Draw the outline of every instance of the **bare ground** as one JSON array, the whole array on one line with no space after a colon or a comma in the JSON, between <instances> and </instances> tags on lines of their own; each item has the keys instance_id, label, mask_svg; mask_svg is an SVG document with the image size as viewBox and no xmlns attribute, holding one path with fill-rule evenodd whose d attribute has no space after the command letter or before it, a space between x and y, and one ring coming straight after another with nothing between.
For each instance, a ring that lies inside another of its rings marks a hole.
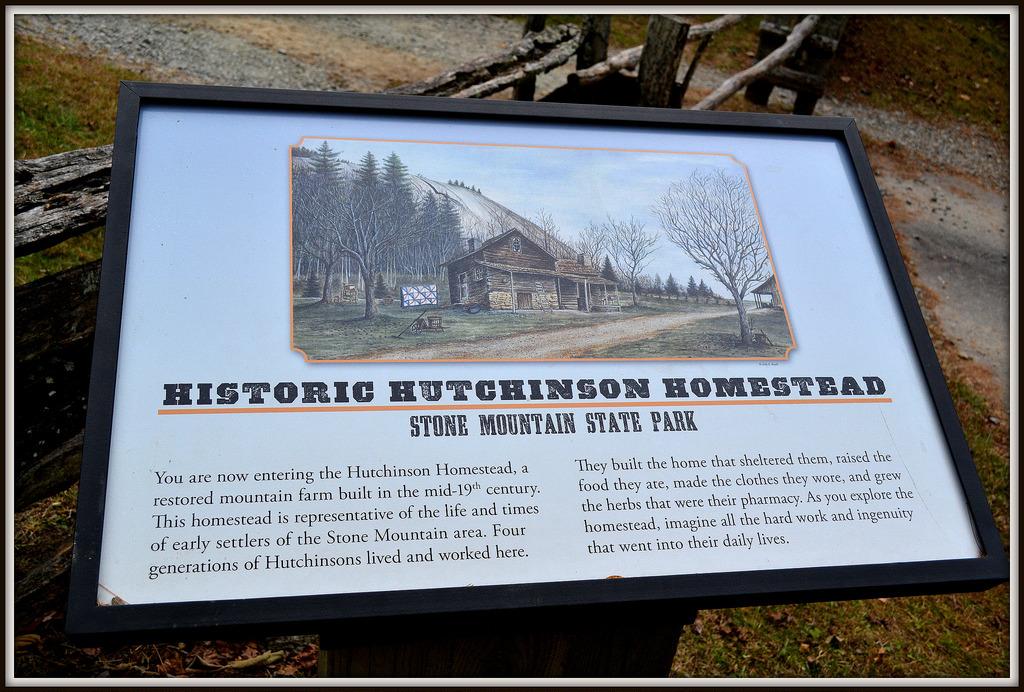
<instances>
[{"instance_id":1,"label":"bare ground","mask_svg":"<svg viewBox=\"0 0 1024 692\"><path fill-rule=\"evenodd\" d=\"M649 339L657 333L686 326L702 320L734 314L734 309L698 313L666 314L643 316L603 324L572 327L536 334L480 340L467 344L438 344L419 348L373 353L373 359L388 360L536 360L573 358L586 351Z\"/></svg>"},{"instance_id":2,"label":"bare ground","mask_svg":"<svg viewBox=\"0 0 1024 692\"><path fill-rule=\"evenodd\" d=\"M1005 190L996 189L977 178L958 174L933 166L910 164L876 150L871 156L877 180L883 193L888 213L918 285L928 294L921 302L954 341L959 359L976 362L994 381L994 396L1009 410L1010 349L1010 229L1009 200Z\"/></svg>"}]
</instances>

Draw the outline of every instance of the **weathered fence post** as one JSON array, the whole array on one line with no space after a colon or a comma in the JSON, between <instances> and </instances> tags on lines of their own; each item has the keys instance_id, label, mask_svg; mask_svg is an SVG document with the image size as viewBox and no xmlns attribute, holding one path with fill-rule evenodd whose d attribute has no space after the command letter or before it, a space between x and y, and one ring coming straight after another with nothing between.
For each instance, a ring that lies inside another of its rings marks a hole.
<instances>
[{"instance_id":1,"label":"weathered fence post","mask_svg":"<svg viewBox=\"0 0 1024 692\"><path fill-rule=\"evenodd\" d=\"M586 15L582 27L580 45L577 53L576 70L584 69L607 59L608 45L612 19L610 15Z\"/></svg>"},{"instance_id":2,"label":"weathered fence post","mask_svg":"<svg viewBox=\"0 0 1024 692\"><path fill-rule=\"evenodd\" d=\"M688 66L682 83L674 89L672 101L672 107L681 107L692 78L699 63L707 47L715 34L709 33L702 38L695 53Z\"/></svg>"},{"instance_id":3,"label":"weathered fence post","mask_svg":"<svg viewBox=\"0 0 1024 692\"><path fill-rule=\"evenodd\" d=\"M516 83L513 89L513 98L517 100L533 101L534 97L536 84L536 77L532 75L523 79ZM528 15L524 24L523 35L524 37L531 33L544 31L547 15Z\"/></svg>"},{"instance_id":4,"label":"weathered fence post","mask_svg":"<svg viewBox=\"0 0 1024 692\"><path fill-rule=\"evenodd\" d=\"M690 27L682 18L675 15L652 15L649 21L643 50L640 57L638 74L641 106L670 107L672 100L673 88L682 57Z\"/></svg>"},{"instance_id":5,"label":"weathered fence post","mask_svg":"<svg viewBox=\"0 0 1024 692\"><path fill-rule=\"evenodd\" d=\"M838 47L847 19L845 15L824 15L817 23L813 31L802 44L801 50L789 56L783 65L777 66L770 72L753 81L746 87L745 96L747 100L758 105L766 106L774 86L792 89L797 92L793 113L809 115L813 113L817 100L823 95L825 86L825 75ZM798 15L770 15L760 24L757 60L761 61L784 44L787 38L797 25Z\"/></svg>"}]
</instances>

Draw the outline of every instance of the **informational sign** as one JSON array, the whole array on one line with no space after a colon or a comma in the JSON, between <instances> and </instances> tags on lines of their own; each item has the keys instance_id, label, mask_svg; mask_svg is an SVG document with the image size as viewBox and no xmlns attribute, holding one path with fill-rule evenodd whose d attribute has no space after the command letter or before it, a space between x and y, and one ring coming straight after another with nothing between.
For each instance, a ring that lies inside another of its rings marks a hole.
<instances>
[{"instance_id":1,"label":"informational sign","mask_svg":"<svg viewBox=\"0 0 1024 692\"><path fill-rule=\"evenodd\" d=\"M855 128L849 120L704 113L590 110L538 104L535 113L513 117L504 103L128 84L122 86L68 628L77 634L305 621L457 610L681 598L698 605L956 590L996 584L1008 568ZM410 323L409 306L435 308Z\"/></svg>"},{"instance_id":2,"label":"informational sign","mask_svg":"<svg viewBox=\"0 0 1024 692\"><path fill-rule=\"evenodd\" d=\"M427 285L401 286L401 307L438 306L438 290L435 284Z\"/></svg>"}]
</instances>

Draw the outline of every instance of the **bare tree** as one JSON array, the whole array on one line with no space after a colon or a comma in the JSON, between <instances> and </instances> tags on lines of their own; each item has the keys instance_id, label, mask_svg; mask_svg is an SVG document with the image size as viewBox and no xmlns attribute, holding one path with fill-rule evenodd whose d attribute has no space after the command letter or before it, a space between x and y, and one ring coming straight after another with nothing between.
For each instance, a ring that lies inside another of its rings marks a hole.
<instances>
[{"instance_id":1,"label":"bare tree","mask_svg":"<svg viewBox=\"0 0 1024 692\"><path fill-rule=\"evenodd\" d=\"M323 174L300 166L295 170L293 239L296 254L314 260L323 274L323 285L320 302L326 302L329 296L332 273L344 255L334 240L338 224L336 212L338 195L342 184L338 176Z\"/></svg>"},{"instance_id":2,"label":"bare tree","mask_svg":"<svg viewBox=\"0 0 1024 692\"><path fill-rule=\"evenodd\" d=\"M341 251L355 261L362 277L365 300L364 318L370 319L378 315L379 311L373 296L373 282L382 259L393 249L406 227L407 218L403 218L399 210L403 206L396 202L397 191L382 181L375 157L368 151L355 174L347 183L339 201L339 222L334 225L334 239Z\"/></svg>"},{"instance_id":3,"label":"bare tree","mask_svg":"<svg viewBox=\"0 0 1024 692\"><path fill-rule=\"evenodd\" d=\"M657 246L658 234L645 231L642 223L632 217L627 221L617 221L609 217L608 221L603 227L607 235L610 249L620 277L629 283L634 307L638 307L637 283L642 273L649 263Z\"/></svg>"},{"instance_id":4,"label":"bare tree","mask_svg":"<svg viewBox=\"0 0 1024 692\"><path fill-rule=\"evenodd\" d=\"M489 209L487 218L483 220L483 227L484 239L488 239L500 235L516 225L514 219L506 212L495 209Z\"/></svg>"},{"instance_id":5,"label":"bare tree","mask_svg":"<svg viewBox=\"0 0 1024 692\"><path fill-rule=\"evenodd\" d=\"M358 268L366 303L363 317L372 318L379 312L374 299L374 281L380 273L393 284L402 273L426 279L444 271L439 265L456 253L461 245L461 218L453 200L448 194L435 189L419 192L414 180L396 152L386 156L382 166L368 150L357 166L339 160L338 154L325 143L315 151L303 152L293 164L293 249L300 260L325 272L322 301L328 296L334 270L349 263Z\"/></svg>"},{"instance_id":6,"label":"bare tree","mask_svg":"<svg viewBox=\"0 0 1024 692\"><path fill-rule=\"evenodd\" d=\"M608 238L605 229L599 225L592 222L580 233L574 246L578 253L583 255L585 262L591 267L600 268L602 259L608 244Z\"/></svg>"},{"instance_id":7,"label":"bare tree","mask_svg":"<svg viewBox=\"0 0 1024 692\"><path fill-rule=\"evenodd\" d=\"M673 183L656 204L655 210L670 241L679 246L700 266L707 270L730 291L738 312L741 343L751 345L751 331L744 301L746 294L772 276L766 247L747 182L740 175L730 175L721 170L699 169L690 174L689 180Z\"/></svg>"},{"instance_id":8,"label":"bare tree","mask_svg":"<svg viewBox=\"0 0 1024 692\"><path fill-rule=\"evenodd\" d=\"M560 230L555 221L553 215L544 209L540 209L535 216L529 219L541 232L542 245L546 251L553 252L552 246L556 241L560 241Z\"/></svg>"}]
</instances>

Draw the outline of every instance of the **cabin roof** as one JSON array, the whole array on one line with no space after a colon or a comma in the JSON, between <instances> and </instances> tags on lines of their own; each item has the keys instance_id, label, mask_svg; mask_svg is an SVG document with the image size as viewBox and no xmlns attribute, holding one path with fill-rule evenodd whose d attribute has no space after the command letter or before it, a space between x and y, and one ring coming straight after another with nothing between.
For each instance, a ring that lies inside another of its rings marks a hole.
<instances>
[{"instance_id":1,"label":"cabin roof","mask_svg":"<svg viewBox=\"0 0 1024 692\"><path fill-rule=\"evenodd\" d=\"M464 259L480 252L484 249L498 243L514 234L518 234L524 241L528 242L540 251L553 259L556 259L553 254L534 241L527 235L519 229L513 228L498 235L481 242L479 246L474 249L459 256L446 261L442 265L452 263Z\"/></svg>"},{"instance_id":2,"label":"cabin roof","mask_svg":"<svg viewBox=\"0 0 1024 692\"><path fill-rule=\"evenodd\" d=\"M596 284L615 285L616 282L608 280L597 274L591 274L570 272L561 270L539 269L481 260L477 263L482 266L498 270L526 274L530 274L559 277L582 281L583 280Z\"/></svg>"},{"instance_id":3,"label":"cabin roof","mask_svg":"<svg viewBox=\"0 0 1024 692\"><path fill-rule=\"evenodd\" d=\"M775 280L775 276L771 275L761 284L752 290L752 293L757 294L772 294L776 289Z\"/></svg>"}]
</instances>

